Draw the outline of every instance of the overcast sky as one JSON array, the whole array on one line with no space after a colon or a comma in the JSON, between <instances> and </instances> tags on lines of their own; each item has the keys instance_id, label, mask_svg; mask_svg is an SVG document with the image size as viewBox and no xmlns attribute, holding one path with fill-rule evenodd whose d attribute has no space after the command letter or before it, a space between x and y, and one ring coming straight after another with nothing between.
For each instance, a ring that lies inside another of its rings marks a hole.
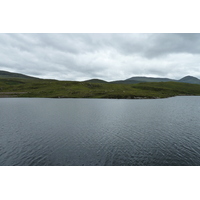
<instances>
[{"instance_id":1,"label":"overcast sky","mask_svg":"<svg viewBox=\"0 0 200 200\"><path fill-rule=\"evenodd\" d=\"M0 70L15 72L42 78L49 78L61 80L75 80L80 81L95 78L103 79L109 81L126 79L135 76L164 77L179 79L187 75L191 75L200 78L200 34L111 34L53 34L4 34L0 33Z\"/></svg>"}]
</instances>

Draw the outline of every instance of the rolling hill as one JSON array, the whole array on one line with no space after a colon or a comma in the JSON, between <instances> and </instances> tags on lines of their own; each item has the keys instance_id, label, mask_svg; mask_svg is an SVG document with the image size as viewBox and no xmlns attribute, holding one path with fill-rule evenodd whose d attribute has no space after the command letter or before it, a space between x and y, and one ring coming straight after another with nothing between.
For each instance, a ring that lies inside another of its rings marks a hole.
<instances>
[{"instance_id":1,"label":"rolling hill","mask_svg":"<svg viewBox=\"0 0 200 200\"><path fill-rule=\"evenodd\" d=\"M39 79L37 78L25 75L18 73L9 72L0 70L0 78L15 78L30 79Z\"/></svg>"},{"instance_id":2,"label":"rolling hill","mask_svg":"<svg viewBox=\"0 0 200 200\"><path fill-rule=\"evenodd\" d=\"M164 82L175 81L175 80L167 78L160 78L146 77L133 77L125 80L126 81L132 81L147 82Z\"/></svg>"},{"instance_id":3,"label":"rolling hill","mask_svg":"<svg viewBox=\"0 0 200 200\"><path fill-rule=\"evenodd\" d=\"M92 79L88 80L84 81L84 82L95 83L108 83L106 81L99 79Z\"/></svg>"},{"instance_id":4,"label":"rolling hill","mask_svg":"<svg viewBox=\"0 0 200 200\"><path fill-rule=\"evenodd\" d=\"M200 84L200 80L198 78L191 76L188 76L184 77L178 81L180 82L194 84Z\"/></svg>"},{"instance_id":5,"label":"rolling hill","mask_svg":"<svg viewBox=\"0 0 200 200\"><path fill-rule=\"evenodd\" d=\"M200 84L200 80L198 78L191 76L188 76L184 77L179 80L172 79L166 78L161 78L145 77L132 77L128 79L124 80L116 81L111 82L113 83L130 84L142 83L153 82L178 82L194 84Z\"/></svg>"},{"instance_id":6,"label":"rolling hill","mask_svg":"<svg viewBox=\"0 0 200 200\"><path fill-rule=\"evenodd\" d=\"M124 84L124 82L120 82L116 83L106 82L102 80L96 79L81 82L75 81L63 81L44 79L39 79L20 74L12 73L1 71L0 82L0 97L32 97L55 98L104 98L127 99L148 99L163 98L181 95L200 95L200 84L194 84L184 83L176 81L166 81L169 79L165 79L161 82L149 82L156 80L153 78L149 78L143 77L143 79L131 80L126 81L143 81L148 80L148 82L142 82L131 84ZM197 79L189 77L184 78L179 81L186 81L197 80Z\"/></svg>"}]
</instances>

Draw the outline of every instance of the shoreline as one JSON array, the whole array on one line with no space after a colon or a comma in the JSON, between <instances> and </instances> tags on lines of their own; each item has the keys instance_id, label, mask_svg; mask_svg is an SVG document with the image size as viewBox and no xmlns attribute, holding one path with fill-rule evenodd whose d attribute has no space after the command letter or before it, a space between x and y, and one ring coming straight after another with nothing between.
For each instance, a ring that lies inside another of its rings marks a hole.
<instances>
[{"instance_id":1,"label":"shoreline","mask_svg":"<svg viewBox=\"0 0 200 200\"><path fill-rule=\"evenodd\" d=\"M34 96L36 97L30 96L32 97L25 96L27 97L19 96L15 96L18 94L13 92L12 94L8 94L2 95L0 93L0 99L3 98L30 98L35 99L33 98L54 99L108 99L125 100L148 100L165 99L175 97L184 96L182 97L197 96L195 97L200 96L200 95L179 95L164 97L151 97L153 98L147 97L143 97L127 98L108 98L104 97L100 98L92 97L40 97Z\"/></svg>"}]
</instances>

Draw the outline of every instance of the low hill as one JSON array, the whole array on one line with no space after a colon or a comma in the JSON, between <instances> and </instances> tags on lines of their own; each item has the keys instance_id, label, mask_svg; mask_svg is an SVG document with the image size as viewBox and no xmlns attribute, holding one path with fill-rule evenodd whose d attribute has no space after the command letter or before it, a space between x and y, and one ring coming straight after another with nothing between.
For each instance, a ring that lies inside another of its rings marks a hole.
<instances>
[{"instance_id":1,"label":"low hill","mask_svg":"<svg viewBox=\"0 0 200 200\"><path fill-rule=\"evenodd\" d=\"M120 82L123 83L127 84L134 83L132 84L136 83L143 82L143 83L146 82L180 82L185 83L196 84L200 84L200 80L198 78L191 76L186 76L179 80L172 79L166 78L161 78L145 77L134 77L127 79L123 81Z\"/></svg>"},{"instance_id":2,"label":"low hill","mask_svg":"<svg viewBox=\"0 0 200 200\"><path fill-rule=\"evenodd\" d=\"M0 97L32 97L55 98L103 98L126 99L148 99L163 98L181 95L200 95L200 85L196 84L192 84L176 82L150 82L134 84L123 84L101 83L84 82L70 81L60 81L54 80L36 79L14 78L4 79L6 78L0 78Z\"/></svg>"},{"instance_id":3,"label":"low hill","mask_svg":"<svg viewBox=\"0 0 200 200\"><path fill-rule=\"evenodd\" d=\"M163 78L145 77L132 77L125 80L120 80L108 82L100 79L92 79L84 81L84 82L97 83L103 83L120 84L134 84L148 82L179 82L195 84L200 84L200 80L198 78L191 76L187 76L179 80L171 79L167 78ZM39 81L39 78L34 77L18 73L9 72L1 70L0 71L0 78L7 78L5 79L12 78L29 79L38 79Z\"/></svg>"},{"instance_id":4,"label":"low hill","mask_svg":"<svg viewBox=\"0 0 200 200\"><path fill-rule=\"evenodd\" d=\"M163 98L182 95L200 95L200 84L190 84L196 82L197 83L199 79L189 76L185 77L178 82L176 81L170 81L173 79L162 79L161 83L156 81L161 81L161 79L141 77L136 80L130 80L111 82L106 82L102 80L96 79L81 82L75 81L63 81L43 79L39 79L20 74L0 71L0 97L33 97L56 98L104 98L127 99L138 99L142 98L146 99L159 98ZM148 82L138 82L139 81L146 81Z\"/></svg>"},{"instance_id":5,"label":"low hill","mask_svg":"<svg viewBox=\"0 0 200 200\"><path fill-rule=\"evenodd\" d=\"M131 81L146 82L164 82L177 81L172 79L166 78L160 78L146 77L131 77L131 78L124 80L127 81Z\"/></svg>"},{"instance_id":6,"label":"low hill","mask_svg":"<svg viewBox=\"0 0 200 200\"><path fill-rule=\"evenodd\" d=\"M95 83L108 83L106 81L99 79L92 79L88 80L84 81L84 82Z\"/></svg>"},{"instance_id":7,"label":"low hill","mask_svg":"<svg viewBox=\"0 0 200 200\"><path fill-rule=\"evenodd\" d=\"M113 81L109 83L118 84L134 84L141 83L141 81L129 80L131 81L125 80L120 80L116 81Z\"/></svg>"},{"instance_id":8,"label":"low hill","mask_svg":"<svg viewBox=\"0 0 200 200\"><path fill-rule=\"evenodd\" d=\"M187 77L184 77L178 81L180 82L187 83L196 84L200 84L200 80L198 78L191 76L185 76Z\"/></svg>"},{"instance_id":9,"label":"low hill","mask_svg":"<svg viewBox=\"0 0 200 200\"><path fill-rule=\"evenodd\" d=\"M25 75L18 73L9 72L0 70L0 78L15 78L30 79L39 79L37 78Z\"/></svg>"}]
</instances>

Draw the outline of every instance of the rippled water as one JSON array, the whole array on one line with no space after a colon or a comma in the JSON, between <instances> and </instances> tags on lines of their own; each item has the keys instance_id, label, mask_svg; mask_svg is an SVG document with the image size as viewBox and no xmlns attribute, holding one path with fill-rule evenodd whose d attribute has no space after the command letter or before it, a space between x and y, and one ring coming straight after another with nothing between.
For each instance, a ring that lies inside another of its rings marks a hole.
<instances>
[{"instance_id":1,"label":"rippled water","mask_svg":"<svg viewBox=\"0 0 200 200\"><path fill-rule=\"evenodd\" d=\"M174 97L174 98L151 100L122 100L100 99L50 99L28 98L10 98L0 99L0 165L70 165L126 165L157 165L161 166L166 165L200 165L200 97Z\"/></svg>"}]
</instances>

